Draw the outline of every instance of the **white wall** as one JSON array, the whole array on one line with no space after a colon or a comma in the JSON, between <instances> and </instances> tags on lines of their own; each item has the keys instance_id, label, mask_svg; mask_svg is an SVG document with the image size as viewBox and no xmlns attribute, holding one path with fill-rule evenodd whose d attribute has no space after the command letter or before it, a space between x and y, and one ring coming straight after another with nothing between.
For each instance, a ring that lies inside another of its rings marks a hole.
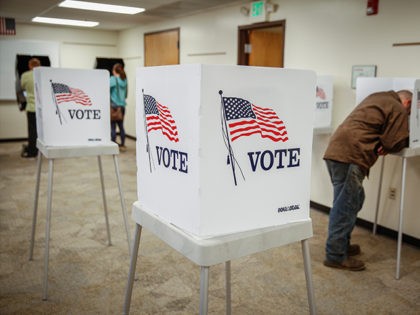
<instances>
[{"instance_id":1,"label":"white wall","mask_svg":"<svg viewBox=\"0 0 420 315\"><path fill-rule=\"evenodd\" d=\"M333 130L339 125L355 105L355 90L350 88L352 65L373 64L378 66L378 76L393 77L420 77L420 46L393 47L392 43L407 42L418 42L420 0L381 0L379 4L379 15L365 16L367 0L271 0L279 5L278 11L270 16L270 21L286 20L285 67L311 69L320 74L333 75L334 81ZM236 5L213 10L187 17L133 28L119 33L46 28L18 25L17 33L21 39L55 39L63 43L61 47L62 66L92 68L92 61L86 56L120 57L124 58L129 82L129 91L126 124L128 134L135 135L134 111L135 107L135 68L144 64L143 33L180 27L180 49L181 63L237 64L238 25L252 24L251 20L240 13L240 6ZM313 146L311 200L330 207L332 200L332 187L322 157L329 139L329 135L315 135ZM379 224L396 229L398 222L398 204L400 192L401 163L399 158L387 155L386 159L382 195L386 193L390 186L397 188L397 199L393 200L383 197L380 204ZM404 233L420 238L418 203L416 188L420 186L420 158L413 158L408 161L407 178L406 205L404 222ZM365 182L367 198L363 209L360 214L361 218L372 221L376 204L380 164L378 163L372 168L370 176ZM4 118L3 114L10 115L12 111L16 111L14 102L13 107L0 105L0 138L24 137L26 132L19 134L16 125L24 129L24 121L17 122L16 117ZM14 123L6 131L3 124L10 119ZM75 41L89 44L94 42L95 46L72 44ZM216 53L220 55L195 56L193 54ZM103 44L111 46L101 46L96 44Z\"/></svg>"}]
</instances>

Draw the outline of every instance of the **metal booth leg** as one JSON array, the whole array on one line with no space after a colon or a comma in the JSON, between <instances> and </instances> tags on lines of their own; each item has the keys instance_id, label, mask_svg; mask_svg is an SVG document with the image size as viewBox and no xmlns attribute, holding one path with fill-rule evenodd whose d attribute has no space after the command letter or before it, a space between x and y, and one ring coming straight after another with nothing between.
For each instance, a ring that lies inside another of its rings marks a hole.
<instances>
[{"instance_id":1,"label":"metal booth leg","mask_svg":"<svg viewBox=\"0 0 420 315\"><path fill-rule=\"evenodd\" d=\"M132 249L130 237L129 228L127 217L125 202L123 195L122 185L121 180L119 167L118 162L117 155L113 155L114 164L116 173L119 191L121 204L124 222L126 231L128 244L129 252L130 254L131 247Z\"/></svg>"},{"instance_id":2,"label":"metal booth leg","mask_svg":"<svg viewBox=\"0 0 420 315\"><path fill-rule=\"evenodd\" d=\"M201 266L200 277L200 307L199 314L202 315L207 315L208 311L208 294L209 274L209 267L207 266Z\"/></svg>"},{"instance_id":3,"label":"metal booth leg","mask_svg":"<svg viewBox=\"0 0 420 315\"><path fill-rule=\"evenodd\" d=\"M124 305L123 314L126 315L129 313L131 302L132 293L135 273L138 256L138 252L139 248L142 226L138 224L136 224L135 230L134 241L133 246L131 250L131 256L130 265L127 284L126 289Z\"/></svg>"},{"instance_id":4,"label":"metal booth leg","mask_svg":"<svg viewBox=\"0 0 420 315\"><path fill-rule=\"evenodd\" d=\"M407 158L403 157L402 162L402 177L401 181L402 181L401 187L400 206L399 220L398 235L397 256L396 275L396 280L400 279L400 270L401 256L402 240L403 220L404 198L405 187L406 167L406 162Z\"/></svg>"},{"instance_id":5,"label":"metal booth leg","mask_svg":"<svg viewBox=\"0 0 420 315\"><path fill-rule=\"evenodd\" d=\"M104 182L103 171L102 165L101 156L98 155L97 160L98 158L98 162L100 177L102 193L102 196L104 208L105 217L107 233L108 241L108 245L110 246L112 245L111 240L110 228L109 225L108 212L106 199Z\"/></svg>"},{"instance_id":6,"label":"metal booth leg","mask_svg":"<svg viewBox=\"0 0 420 315\"><path fill-rule=\"evenodd\" d=\"M33 256L34 244L36 225L37 219L38 201L39 195L40 181L41 173L42 159L42 155L40 150L38 150L37 165L36 181L35 194L34 200L33 215L32 225L31 238L30 246L29 259L30 261L33 260Z\"/></svg>"},{"instance_id":7,"label":"metal booth leg","mask_svg":"<svg viewBox=\"0 0 420 315\"><path fill-rule=\"evenodd\" d=\"M379 209L380 203L382 186L383 176L384 164L385 158L384 155L381 159L381 165L380 174L378 191L376 208L375 211L375 215L373 229L373 235L376 235L377 229L377 225Z\"/></svg>"},{"instance_id":8,"label":"metal booth leg","mask_svg":"<svg viewBox=\"0 0 420 315\"><path fill-rule=\"evenodd\" d=\"M49 158L48 181L47 207L46 224L45 244L44 265L44 272L43 295L43 300L46 301L48 293L48 274L49 252L50 230L51 217L52 207L52 198L53 176L53 166L54 160Z\"/></svg>"},{"instance_id":9,"label":"metal booth leg","mask_svg":"<svg viewBox=\"0 0 420 315\"><path fill-rule=\"evenodd\" d=\"M225 270L226 294L226 314L229 315L231 314L231 261L226 261L225 264Z\"/></svg>"},{"instance_id":10,"label":"metal booth leg","mask_svg":"<svg viewBox=\"0 0 420 315\"><path fill-rule=\"evenodd\" d=\"M305 275L307 288L307 292L309 305L310 315L316 315L315 300L312 280L311 261L310 256L308 239L306 239L301 241L302 249L304 264Z\"/></svg>"}]
</instances>

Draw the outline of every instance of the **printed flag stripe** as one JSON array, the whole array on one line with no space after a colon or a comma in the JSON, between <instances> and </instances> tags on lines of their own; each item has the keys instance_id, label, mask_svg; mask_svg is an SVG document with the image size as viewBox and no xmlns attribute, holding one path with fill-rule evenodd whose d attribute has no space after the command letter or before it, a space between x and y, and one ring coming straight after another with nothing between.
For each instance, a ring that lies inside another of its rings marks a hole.
<instances>
[{"instance_id":1,"label":"printed flag stripe","mask_svg":"<svg viewBox=\"0 0 420 315\"><path fill-rule=\"evenodd\" d=\"M90 106L93 104L92 103L88 95L87 95L81 90L76 88L72 88L64 84L60 83L52 83L54 95L58 104L62 103L73 102L85 106Z\"/></svg>"},{"instance_id":2,"label":"printed flag stripe","mask_svg":"<svg viewBox=\"0 0 420 315\"><path fill-rule=\"evenodd\" d=\"M239 129L237 125L236 128L229 125L229 126L231 129L231 134L232 134L249 131L249 130L257 128L259 130L272 133L277 136L286 136L287 134L287 132L284 126L279 132L279 130L275 130L271 129L263 128L262 127L257 125L253 122L251 122L245 126Z\"/></svg>"},{"instance_id":3,"label":"printed flag stripe","mask_svg":"<svg viewBox=\"0 0 420 315\"><path fill-rule=\"evenodd\" d=\"M240 128L231 128L231 125L229 125L230 129L230 133L232 137L232 141L236 140L242 136L248 136L250 135L259 133L260 134L262 138L269 138L274 141L276 142L280 141L284 142L288 140L287 133L284 126L282 132L278 132L277 130L271 130L263 128L262 128L254 122L250 122L249 126L248 127Z\"/></svg>"},{"instance_id":4,"label":"printed flag stripe","mask_svg":"<svg viewBox=\"0 0 420 315\"><path fill-rule=\"evenodd\" d=\"M260 121L259 124L262 125L267 126L265 127L270 127L274 129L285 129L285 127L282 122L278 123L272 123L264 121ZM248 121L243 121L242 119L242 121L230 123L229 126L234 127L239 126L244 124L248 124ZM256 121L254 120L249 120L252 121Z\"/></svg>"},{"instance_id":5,"label":"printed flag stripe","mask_svg":"<svg viewBox=\"0 0 420 315\"><path fill-rule=\"evenodd\" d=\"M15 20L14 18L10 18L0 17L0 35L16 35L16 29Z\"/></svg>"},{"instance_id":6,"label":"printed flag stripe","mask_svg":"<svg viewBox=\"0 0 420 315\"><path fill-rule=\"evenodd\" d=\"M57 95L57 100L59 103L66 102L74 101L75 102L85 106L89 106L92 105L90 100L84 93L84 92L78 89L74 89L70 88L71 93L61 94Z\"/></svg>"},{"instance_id":7,"label":"printed flag stripe","mask_svg":"<svg viewBox=\"0 0 420 315\"><path fill-rule=\"evenodd\" d=\"M166 136L170 141L178 142L179 140L177 134L178 133L175 133L171 130L161 126L162 125L151 126L148 122L148 127L147 131L150 132L156 130L161 130L162 134Z\"/></svg>"},{"instance_id":8,"label":"printed flag stripe","mask_svg":"<svg viewBox=\"0 0 420 315\"><path fill-rule=\"evenodd\" d=\"M148 133L155 130L161 130L162 134L166 136L170 141L177 142L179 141L177 128L176 123L171 114L169 108L157 102L155 98L149 95L144 95L144 101L145 111L147 130Z\"/></svg>"},{"instance_id":9,"label":"printed flag stripe","mask_svg":"<svg viewBox=\"0 0 420 315\"><path fill-rule=\"evenodd\" d=\"M249 136L255 134L260 134L261 137L271 139L272 141L279 142L279 141L286 142L288 139L286 128L283 122L272 109L257 106L244 99L233 97L223 97L223 103L225 107L226 119L228 121L229 131L232 141L244 136Z\"/></svg>"},{"instance_id":10,"label":"printed flag stripe","mask_svg":"<svg viewBox=\"0 0 420 315\"><path fill-rule=\"evenodd\" d=\"M170 134L174 137L176 137L178 134L177 130L166 125L167 124L162 124L158 117L149 117L145 120L147 121L148 131L157 130L161 130L165 131Z\"/></svg>"},{"instance_id":11,"label":"printed flag stripe","mask_svg":"<svg viewBox=\"0 0 420 315\"><path fill-rule=\"evenodd\" d=\"M170 134L174 137L176 137L178 134L177 129L170 126L169 127L166 123L162 123L159 119L158 117L147 117L147 121L148 131L157 130L162 129Z\"/></svg>"},{"instance_id":12,"label":"printed flag stripe","mask_svg":"<svg viewBox=\"0 0 420 315\"><path fill-rule=\"evenodd\" d=\"M269 134L265 134L258 130L254 130L256 131L249 132L245 132L240 135L231 138L232 142L233 141L243 136L249 136L255 134L260 134L262 138L268 138L273 141L276 142L283 141L281 142L286 142L288 139L288 137L281 138L280 140L276 137L274 137Z\"/></svg>"}]
</instances>

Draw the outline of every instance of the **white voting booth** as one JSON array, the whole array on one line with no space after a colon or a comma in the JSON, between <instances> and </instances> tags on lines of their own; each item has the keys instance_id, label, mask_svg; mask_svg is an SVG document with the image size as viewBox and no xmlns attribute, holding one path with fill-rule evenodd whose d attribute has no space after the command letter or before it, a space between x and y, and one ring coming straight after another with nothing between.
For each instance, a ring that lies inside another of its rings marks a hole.
<instances>
[{"instance_id":1,"label":"white voting booth","mask_svg":"<svg viewBox=\"0 0 420 315\"><path fill-rule=\"evenodd\" d=\"M36 105L38 139L47 146L72 146L87 145L110 144L110 120L109 73L105 70L90 70L62 69L43 67L34 69L34 75L36 91Z\"/></svg>"},{"instance_id":2,"label":"white voting booth","mask_svg":"<svg viewBox=\"0 0 420 315\"><path fill-rule=\"evenodd\" d=\"M369 78L361 77L357 79L356 100L356 104L359 104L364 98L373 93L392 90L397 91L405 89L413 92L409 125L409 147L402 150L401 152L393 154L402 158L401 198L400 201L399 213L398 238L396 272L396 279L400 279L400 265L401 257L402 235L404 204L405 183L407 158L420 155L420 119L419 115L420 109L420 79L412 78ZM381 196L384 163L385 157L381 158L381 167L376 210L374 222L373 233L376 234L379 207Z\"/></svg>"},{"instance_id":3,"label":"white voting booth","mask_svg":"<svg viewBox=\"0 0 420 315\"><path fill-rule=\"evenodd\" d=\"M52 195L54 160L62 158L70 158L86 156L97 156L101 182L102 194L107 232L108 244L111 245L111 241L101 159L101 155L109 155L113 156L118 185L123 216L128 242L130 249L130 242L127 218L117 157L119 153L118 145L110 141L110 112L109 89L109 73L104 70L82 70L39 67L34 69L35 93L38 137L37 144L39 151L38 156L35 199L30 250L30 261L33 256L42 160L42 156L48 159L48 171L47 216L45 234L44 276L43 291L43 299L47 300L48 288L48 269L50 230L52 207Z\"/></svg>"},{"instance_id":4,"label":"white voting booth","mask_svg":"<svg viewBox=\"0 0 420 315\"><path fill-rule=\"evenodd\" d=\"M332 126L332 117L333 95L333 77L329 75L317 75L316 92L315 112L314 117L314 133L319 134L330 133Z\"/></svg>"},{"instance_id":5,"label":"white voting booth","mask_svg":"<svg viewBox=\"0 0 420 315\"><path fill-rule=\"evenodd\" d=\"M305 89L291 88L295 86L308 86L313 84L314 76L301 71L241 67L187 65L179 66L139 69L137 77L137 135L138 199L144 209L155 214L192 234L202 237L236 232L309 219L309 205L312 129L313 117L309 108L305 112L307 104L314 103L314 95ZM166 129L165 115L171 116L173 135ZM161 112L148 113L156 109Z\"/></svg>"},{"instance_id":6,"label":"white voting booth","mask_svg":"<svg viewBox=\"0 0 420 315\"><path fill-rule=\"evenodd\" d=\"M125 313L129 310L137 254L142 226L146 227L171 246L202 267L201 280L200 313L207 313L208 266L225 261L227 277L231 259L297 241L302 241L311 312L315 312L310 277L310 260L306 240L312 236L312 225L309 213L310 177L314 95L316 76L312 71L255 67L207 65L181 65L138 68L136 85L137 107L136 117L137 137L138 198L133 207L133 217L137 224L126 296ZM230 286L227 282L227 310L230 306Z\"/></svg>"}]
</instances>

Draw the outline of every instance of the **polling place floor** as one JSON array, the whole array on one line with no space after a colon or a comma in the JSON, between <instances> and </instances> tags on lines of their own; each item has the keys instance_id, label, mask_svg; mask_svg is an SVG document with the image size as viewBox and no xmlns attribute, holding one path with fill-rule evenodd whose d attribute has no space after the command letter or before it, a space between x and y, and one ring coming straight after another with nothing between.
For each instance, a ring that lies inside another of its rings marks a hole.
<instances>
[{"instance_id":1,"label":"polling place floor","mask_svg":"<svg viewBox=\"0 0 420 315\"><path fill-rule=\"evenodd\" d=\"M42 302L42 287L48 162L43 161L34 260L28 261L35 183L36 159L20 159L21 142L2 142L0 146L0 314L122 314L129 263L127 243L113 162L110 156L102 157L113 246L108 246L97 159L93 157L57 160L54 165L54 185L51 230L49 276L49 300ZM317 314L420 314L420 249L406 244L402 248L401 280L395 280L396 240L381 235L373 236L369 230L356 227L353 238L363 248L360 258L366 262L367 270L360 272L351 272L323 267L325 235L327 231L328 215L311 209L315 236L310 240L313 279ZM308 314L308 305L300 242L232 261L232 314ZM144 229L142 235L137 271L137 280L134 285L130 314L197 314L199 303L199 268ZM135 141L127 140L128 151L118 155L127 209L131 215L131 205L137 199L136 180ZM210 267L209 298L209 314L225 314L224 264ZM134 230L134 223L129 215L131 236Z\"/></svg>"}]
</instances>

